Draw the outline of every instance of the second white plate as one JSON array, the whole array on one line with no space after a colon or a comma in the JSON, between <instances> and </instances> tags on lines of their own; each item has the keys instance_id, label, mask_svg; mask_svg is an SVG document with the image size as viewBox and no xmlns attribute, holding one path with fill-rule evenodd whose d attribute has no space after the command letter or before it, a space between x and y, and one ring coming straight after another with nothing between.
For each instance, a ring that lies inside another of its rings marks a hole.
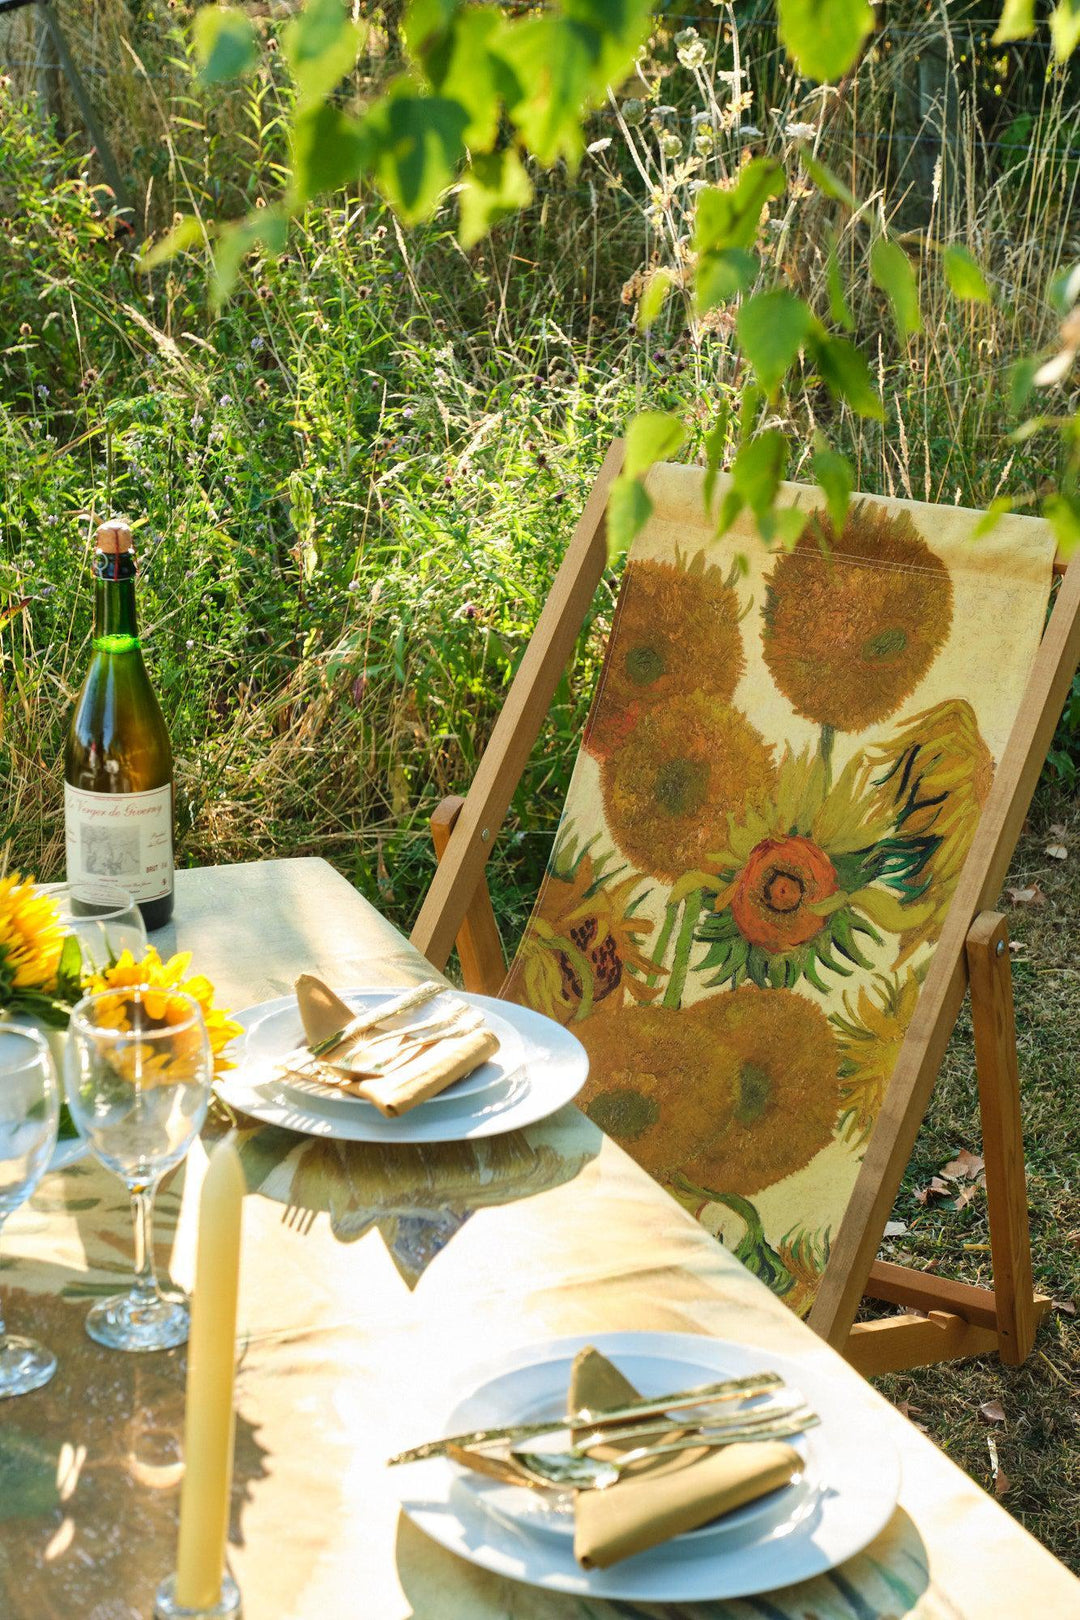
<instances>
[{"instance_id":1,"label":"second white plate","mask_svg":"<svg viewBox=\"0 0 1080 1620\"><path fill-rule=\"evenodd\" d=\"M225 1103L261 1121L310 1135L371 1142L428 1142L461 1140L501 1134L547 1117L578 1095L588 1073L588 1058L580 1042L557 1023L517 1004L466 992L454 992L482 1010L500 1038L500 1051L463 1083L396 1119L386 1119L370 1104L315 1083L309 1087L282 1080L274 1074L274 1063L303 1039L294 997L283 997L234 1014L246 1032L239 1045L236 1068L217 1081L215 1088ZM393 993L385 988L364 987L339 992L349 1005L372 1005Z\"/></svg>"}]
</instances>

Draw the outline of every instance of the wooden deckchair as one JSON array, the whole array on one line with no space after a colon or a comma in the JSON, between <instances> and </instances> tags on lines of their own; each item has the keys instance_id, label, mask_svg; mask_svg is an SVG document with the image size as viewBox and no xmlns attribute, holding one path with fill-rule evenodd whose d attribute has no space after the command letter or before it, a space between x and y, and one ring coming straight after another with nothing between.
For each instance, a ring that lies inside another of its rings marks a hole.
<instances>
[{"instance_id":1,"label":"wooden deckchair","mask_svg":"<svg viewBox=\"0 0 1080 1620\"><path fill-rule=\"evenodd\" d=\"M868 1375L996 1350L1009 1365L1024 1361L1050 1302L1033 1291L1009 948L1005 918L993 911L1080 654L1080 560L1068 569L1057 558L1053 572L1064 574L1007 745L1002 754L848 1206L833 1241L809 1320L818 1333ZM466 988L496 995L507 970L483 870L607 562L605 507L624 452L617 440L606 456L466 798L446 798L430 823L440 864L412 932L413 943L440 969L456 944ZM971 990L994 1289L972 1286L875 1258L967 986ZM908 1308L906 1314L855 1324L863 1297Z\"/></svg>"}]
</instances>

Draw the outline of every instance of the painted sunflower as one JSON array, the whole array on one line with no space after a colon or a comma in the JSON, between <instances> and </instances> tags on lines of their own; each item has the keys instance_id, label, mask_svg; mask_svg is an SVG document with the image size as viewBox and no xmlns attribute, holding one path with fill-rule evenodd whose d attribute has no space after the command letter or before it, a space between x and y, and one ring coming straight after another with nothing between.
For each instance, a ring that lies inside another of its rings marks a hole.
<instances>
[{"instance_id":1,"label":"painted sunflower","mask_svg":"<svg viewBox=\"0 0 1080 1620\"><path fill-rule=\"evenodd\" d=\"M868 968L871 964L859 944L860 936L880 944L879 928L895 934L924 924L932 911L916 878L935 845L933 834L898 830L896 805L867 790L867 759L855 755L831 788L827 767L819 754L788 752L780 764L772 799L731 817L724 844L709 856L704 869L689 872L673 887L672 900L701 889L709 908L694 936L709 947L698 969L712 974L709 986L746 980L761 987L792 988L803 976L822 992L828 989L821 970L849 977L853 966Z\"/></svg>"},{"instance_id":2,"label":"painted sunflower","mask_svg":"<svg viewBox=\"0 0 1080 1620\"><path fill-rule=\"evenodd\" d=\"M769 797L776 781L771 748L739 710L697 691L641 713L618 750L602 763L602 776L607 824L616 842L638 869L670 884L701 865L708 852L723 844L729 815L744 804Z\"/></svg>"},{"instance_id":3,"label":"painted sunflower","mask_svg":"<svg viewBox=\"0 0 1080 1620\"><path fill-rule=\"evenodd\" d=\"M910 696L944 645L952 620L952 584L946 567L921 537L911 517L866 501L855 504L838 538L826 513L814 512L795 548L778 559L767 585L762 632L764 657L775 683L800 716L837 731L860 731L888 717Z\"/></svg>"},{"instance_id":4,"label":"painted sunflower","mask_svg":"<svg viewBox=\"0 0 1080 1620\"><path fill-rule=\"evenodd\" d=\"M778 1243L778 1256L792 1279L791 1286L783 1295L785 1303L800 1317L805 1317L812 1307L828 1260L832 1236L828 1229L821 1233L813 1233L802 1227L794 1227Z\"/></svg>"},{"instance_id":5,"label":"painted sunflower","mask_svg":"<svg viewBox=\"0 0 1080 1620\"><path fill-rule=\"evenodd\" d=\"M557 843L539 902L516 955L503 994L565 1024L588 1016L593 1009L621 990L634 1000L649 1001L661 992L644 981L663 972L645 953L641 944L655 926L651 920L633 915L646 894L638 873L622 877L608 868L613 856L605 854L594 860L592 841L580 848L572 836Z\"/></svg>"},{"instance_id":6,"label":"painted sunflower","mask_svg":"<svg viewBox=\"0 0 1080 1620\"><path fill-rule=\"evenodd\" d=\"M727 704L746 666L739 629L740 609L734 583L738 574L707 565L703 550L686 562L677 555L674 563L648 560L629 563L625 572L604 673L585 734L584 747L601 759L618 747L641 713L680 694L696 691Z\"/></svg>"},{"instance_id":7,"label":"painted sunflower","mask_svg":"<svg viewBox=\"0 0 1080 1620\"><path fill-rule=\"evenodd\" d=\"M33 878L23 879L18 872L0 879L0 1009L11 1010L31 1005L54 989L63 941L63 933L55 903L50 896L38 889Z\"/></svg>"},{"instance_id":8,"label":"painted sunflower","mask_svg":"<svg viewBox=\"0 0 1080 1620\"><path fill-rule=\"evenodd\" d=\"M837 1040L823 1012L799 993L742 988L679 1011L657 1007L632 1010L619 1018L601 1015L581 1025L578 1032L590 1055L590 1076L585 1095L585 1112L660 1181L670 1185L678 1174L720 1195L751 1196L803 1168L832 1139L840 1103Z\"/></svg>"},{"instance_id":9,"label":"painted sunflower","mask_svg":"<svg viewBox=\"0 0 1080 1620\"><path fill-rule=\"evenodd\" d=\"M898 967L922 945L936 940L943 925L993 780L994 760L980 732L973 708L963 699L945 700L906 721L888 744L867 751L867 780L872 783L877 808L884 814L892 813L903 838L920 840L926 851L924 861L910 876L912 887L925 891L930 910L922 921L903 932Z\"/></svg>"},{"instance_id":10,"label":"painted sunflower","mask_svg":"<svg viewBox=\"0 0 1080 1620\"><path fill-rule=\"evenodd\" d=\"M889 1082L916 1007L921 986L919 976L910 968L905 977L876 975L872 987L861 986L853 1003L847 994L843 997L844 1013L834 1012L829 1018L839 1037L841 1060L841 1089L840 1134L853 1143L864 1144L868 1139L879 1114Z\"/></svg>"}]
</instances>

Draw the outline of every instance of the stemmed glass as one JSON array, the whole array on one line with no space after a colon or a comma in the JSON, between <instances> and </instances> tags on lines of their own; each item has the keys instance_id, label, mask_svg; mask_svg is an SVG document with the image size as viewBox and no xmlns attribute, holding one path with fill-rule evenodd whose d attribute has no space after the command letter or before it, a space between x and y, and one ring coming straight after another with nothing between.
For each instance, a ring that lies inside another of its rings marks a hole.
<instances>
[{"instance_id":1,"label":"stemmed glass","mask_svg":"<svg viewBox=\"0 0 1080 1620\"><path fill-rule=\"evenodd\" d=\"M8 1215L32 1194L49 1162L56 1143L59 1114L59 1089L49 1045L34 1029L0 1023L0 1228ZM39 1388L53 1376L57 1363L53 1353L27 1338L7 1335L0 1312L0 1397L14 1396Z\"/></svg>"},{"instance_id":2,"label":"stemmed glass","mask_svg":"<svg viewBox=\"0 0 1080 1620\"><path fill-rule=\"evenodd\" d=\"M131 894L121 889L100 890L98 899L89 901L76 898L68 885L61 885L49 891L58 908L60 922L65 935L74 935L80 945L84 972L101 972L126 949L130 950L135 960L140 961L145 953L148 938L142 916Z\"/></svg>"},{"instance_id":3,"label":"stemmed glass","mask_svg":"<svg viewBox=\"0 0 1080 1620\"><path fill-rule=\"evenodd\" d=\"M85 1319L89 1336L107 1347L136 1351L167 1349L186 1341L189 1328L188 1304L182 1296L162 1294L155 1275L152 1240L152 1201L162 1177L183 1159L206 1117L214 1062L201 1010L193 997L173 989L142 986L108 990L84 997L72 1014L64 1068L68 1102L78 1127L101 1163L123 1179L131 1196L135 1241L135 1276L132 1290L97 1303Z\"/></svg>"}]
</instances>

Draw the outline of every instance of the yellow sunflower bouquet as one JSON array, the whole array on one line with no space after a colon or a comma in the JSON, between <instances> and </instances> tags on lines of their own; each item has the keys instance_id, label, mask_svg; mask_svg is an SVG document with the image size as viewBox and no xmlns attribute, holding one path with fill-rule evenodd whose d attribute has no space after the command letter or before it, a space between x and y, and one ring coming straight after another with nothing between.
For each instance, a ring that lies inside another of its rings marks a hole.
<instances>
[{"instance_id":1,"label":"yellow sunflower bouquet","mask_svg":"<svg viewBox=\"0 0 1080 1620\"><path fill-rule=\"evenodd\" d=\"M101 969L86 971L77 939L65 934L55 902L35 881L16 872L0 879L0 1016L31 1018L53 1028L66 1028L72 1007L87 993L116 992L106 1005L118 1028L130 1027L134 988L142 987L142 1016L163 1027L187 1019L189 996L199 1005L208 1034L216 1074L233 1066L225 1051L242 1027L214 1004L214 985L204 975L190 974L191 953L179 953L164 962L153 946L138 961L128 949Z\"/></svg>"}]
</instances>

